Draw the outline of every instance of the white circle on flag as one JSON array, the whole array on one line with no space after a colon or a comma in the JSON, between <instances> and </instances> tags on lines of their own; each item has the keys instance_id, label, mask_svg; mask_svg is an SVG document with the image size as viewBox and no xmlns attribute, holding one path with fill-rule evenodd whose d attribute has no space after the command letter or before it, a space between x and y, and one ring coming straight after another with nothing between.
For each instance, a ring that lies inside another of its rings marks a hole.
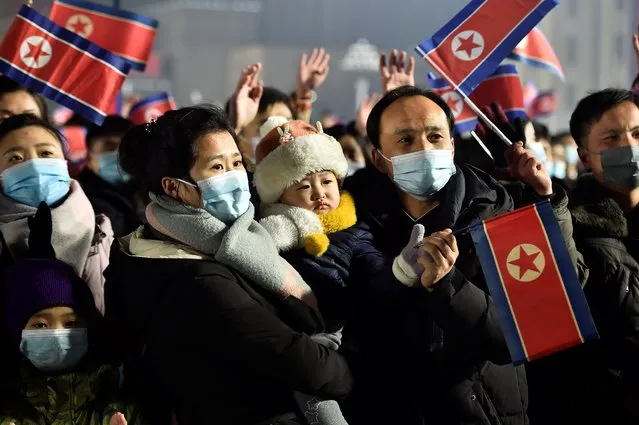
<instances>
[{"instance_id":1,"label":"white circle on flag","mask_svg":"<svg viewBox=\"0 0 639 425\"><path fill-rule=\"evenodd\" d=\"M20 47L20 56L23 62L27 67L37 69L44 67L48 64L52 57L52 46L47 40L39 36L30 36L24 40Z\"/></svg>"},{"instance_id":2,"label":"white circle on flag","mask_svg":"<svg viewBox=\"0 0 639 425\"><path fill-rule=\"evenodd\" d=\"M163 114L156 108L149 108L149 109L145 111L144 116L145 120L148 122L155 120L161 116Z\"/></svg>"},{"instance_id":3,"label":"white circle on flag","mask_svg":"<svg viewBox=\"0 0 639 425\"><path fill-rule=\"evenodd\" d=\"M459 94L453 91L444 93L441 97L448 105L451 109L455 118L457 118L461 113L463 109L463 100Z\"/></svg>"},{"instance_id":4,"label":"white circle on flag","mask_svg":"<svg viewBox=\"0 0 639 425\"><path fill-rule=\"evenodd\" d=\"M464 61L471 61L477 59L483 53L485 44L483 36L479 32L471 30L467 30L461 32L455 36L451 44L451 48L454 55L458 58Z\"/></svg>"},{"instance_id":5,"label":"white circle on flag","mask_svg":"<svg viewBox=\"0 0 639 425\"><path fill-rule=\"evenodd\" d=\"M508 272L513 278L521 282L531 282L537 279L543 273L545 266L545 257L542 251L536 245L525 243L515 246L508 255L506 262Z\"/></svg>"},{"instance_id":6,"label":"white circle on flag","mask_svg":"<svg viewBox=\"0 0 639 425\"><path fill-rule=\"evenodd\" d=\"M65 28L77 34L82 37L86 38L90 36L94 29L92 20L88 16L81 14L75 14L68 19Z\"/></svg>"}]
</instances>

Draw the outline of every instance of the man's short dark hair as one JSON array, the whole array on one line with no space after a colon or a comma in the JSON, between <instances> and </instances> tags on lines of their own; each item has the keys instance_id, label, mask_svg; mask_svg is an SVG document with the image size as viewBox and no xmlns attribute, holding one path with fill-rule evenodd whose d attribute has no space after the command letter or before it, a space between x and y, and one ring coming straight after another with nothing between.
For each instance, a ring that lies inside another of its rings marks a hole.
<instances>
[{"instance_id":1,"label":"man's short dark hair","mask_svg":"<svg viewBox=\"0 0 639 425\"><path fill-rule=\"evenodd\" d=\"M608 88L588 95L579 102L570 119L570 133L578 146L583 147L590 131L591 127L608 111L626 102L631 102L637 104L635 96L630 90L622 89Z\"/></svg>"},{"instance_id":2,"label":"man's short dark hair","mask_svg":"<svg viewBox=\"0 0 639 425\"><path fill-rule=\"evenodd\" d=\"M422 96L427 98L437 104L445 113L451 134L454 126L454 114L446 102L438 95L432 91L413 86L406 85L395 89L389 92L375 105L370 114L366 125L368 137L373 145L376 149L380 149L380 127L382 114L390 105L401 98L417 96Z\"/></svg>"},{"instance_id":3,"label":"man's short dark hair","mask_svg":"<svg viewBox=\"0 0 639 425\"><path fill-rule=\"evenodd\" d=\"M106 117L101 126L95 125L95 124L89 127L86 138L86 144L88 149L91 150L91 147L96 138L106 136L123 135L135 125L129 120L120 116L114 115L110 115Z\"/></svg>"}]
</instances>

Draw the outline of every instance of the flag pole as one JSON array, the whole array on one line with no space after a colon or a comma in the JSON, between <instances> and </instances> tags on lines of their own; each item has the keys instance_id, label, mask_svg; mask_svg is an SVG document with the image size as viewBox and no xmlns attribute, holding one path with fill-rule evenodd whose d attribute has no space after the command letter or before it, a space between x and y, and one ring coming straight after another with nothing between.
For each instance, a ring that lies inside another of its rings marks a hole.
<instances>
[{"instance_id":1,"label":"flag pole","mask_svg":"<svg viewBox=\"0 0 639 425\"><path fill-rule=\"evenodd\" d=\"M494 157L492 155L490 151L487 147L479 137L476 133L475 131L472 131L470 132L472 136L480 146L490 158L494 161Z\"/></svg>"},{"instance_id":2,"label":"flag pole","mask_svg":"<svg viewBox=\"0 0 639 425\"><path fill-rule=\"evenodd\" d=\"M472 101L461 89L458 85L454 83L448 75L442 71L438 65L432 61L426 55L422 55L428 62L462 97L465 102L482 121L508 146L512 146L513 143L508 138Z\"/></svg>"}]
</instances>

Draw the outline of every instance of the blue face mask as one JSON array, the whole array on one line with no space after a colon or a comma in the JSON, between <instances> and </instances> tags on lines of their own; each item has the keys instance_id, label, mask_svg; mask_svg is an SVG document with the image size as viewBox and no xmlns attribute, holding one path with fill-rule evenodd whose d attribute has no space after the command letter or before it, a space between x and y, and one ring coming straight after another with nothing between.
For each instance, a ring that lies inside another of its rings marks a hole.
<instances>
[{"instance_id":1,"label":"blue face mask","mask_svg":"<svg viewBox=\"0 0 639 425\"><path fill-rule=\"evenodd\" d=\"M629 189L634 189L639 187L639 146L623 146L625 147L610 148L601 152L601 162L603 170L603 176L604 180L618 187Z\"/></svg>"},{"instance_id":2,"label":"blue face mask","mask_svg":"<svg viewBox=\"0 0 639 425\"><path fill-rule=\"evenodd\" d=\"M109 183L114 185L130 181L131 177L121 169L119 161L118 152L116 151L101 154L99 157L99 168L97 172L97 175Z\"/></svg>"},{"instance_id":3,"label":"blue face mask","mask_svg":"<svg viewBox=\"0 0 639 425\"><path fill-rule=\"evenodd\" d=\"M66 162L61 159L42 159L38 158L21 163L5 170L2 174L3 193L10 198L22 204L37 207L43 202L50 206L62 199L69 192L70 184L70 178Z\"/></svg>"},{"instance_id":4,"label":"blue face mask","mask_svg":"<svg viewBox=\"0 0 639 425\"><path fill-rule=\"evenodd\" d=\"M576 146L575 146L569 145L571 146L566 146L565 151L565 159L567 164L570 165L575 165L578 163L579 159L578 150Z\"/></svg>"},{"instance_id":5,"label":"blue face mask","mask_svg":"<svg viewBox=\"0 0 639 425\"><path fill-rule=\"evenodd\" d=\"M453 151L449 150L421 150L421 151L395 156L389 159L379 152L386 160L391 162L393 167L394 181L401 190L420 200L425 200L432 196L444 187L452 176L457 172L453 160Z\"/></svg>"},{"instance_id":6,"label":"blue face mask","mask_svg":"<svg viewBox=\"0 0 639 425\"><path fill-rule=\"evenodd\" d=\"M88 349L87 329L44 329L42 330L23 330L20 348L21 353L39 370L45 372L59 372L73 369L85 355Z\"/></svg>"},{"instance_id":7,"label":"blue face mask","mask_svg":"<svg viewBox=\"0 0 639 425\"><path fill-rule=\"evenodd\" d=\"M564 180L566 178L566 174L567 168L566 162L562 161L554 161L552 164L552 169L550 175L560 180Z\"/></svg>"},{"instance_id":8,"label":"blue face mask","mask_svg":"<svg viewBox=\"0 0 639 425\"><path fill-rule=\"evenodd\" d=\"M215 217L224 222L232 222L248 210L250 202L250 193L247 172L234 170L226 173L196 182L200 190L203 203L203 208Z\"/></svg>"}]
</instances>

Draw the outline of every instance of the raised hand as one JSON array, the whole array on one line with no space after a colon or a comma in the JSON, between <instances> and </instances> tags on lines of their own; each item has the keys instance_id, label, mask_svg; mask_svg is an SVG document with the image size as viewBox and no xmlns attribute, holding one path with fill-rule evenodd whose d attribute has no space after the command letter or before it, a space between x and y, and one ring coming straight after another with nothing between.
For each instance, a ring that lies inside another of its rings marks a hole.
<instances>
[{"instance_id":1,"label":"raised hand","mask_svg":"<svg viewBox=\"0 0 639 425\"><path fill-rule=\"evenodd\" d=\"M127 422L124 415L123 414L118 412L119 413L114 414L111 419L109 423L109 425L127 425Z\"/></svg>"},{"instance_id":2,"label":"raised hand","mask_svg":"<svg viewBox=\"0 0 639 425\"><path fill-rule=\"evenodd\" d=\"M379 100L383 97L377 93L374 93L370 96L365 97L359 106L357 111L356 118L356 123L355 123L357 132L361 135L366 135L367 133L366 126L368 118L373 108Z\"/></svg>"},{"instance_id":3,"label":"raised hand","mask_svg":"<svg viewBox=\"0 0 639 425\"><path fill-rule=\"evenodd\" d=\"M230 102L230 119L237 133L240 133L257 115L259 104L263 91L263 82L260 78L260 72L262 68L262 64L258 62L243 69Z\"/></svg>"},{"instance_id":4,"label":"raised hand","mask_svg":"<svg viewBox=\"0 0 639 425\"><path fill-rule=\"evenodd\" d=\"M396 88L406 85L415 85L414 71L415 67L415 59L412 57L408 57L407 52L403 51L400 53L395 49L391 51L387 66L386 56L383 52L380 57L380 68L379 68L382 90L386 93Z\"/></svg>"},{"instance_id":5,"label":"raised hand","mask_svg":"<svg viewBox=\"0 0 639 425\"><path fill-rule=\"evenodd\" d=\"M514 177L520 180L529 186L540 196L548 196L553 193L552 186L552 180L545 166L535 157L533 153L525 148L522 142L517 142L506 151L505 156L510 174Z\"/></svg>"},{"instance_id":6,"label":"raised hand","mask_svg":"<svg viewBox=\"0 0 639 425\"><path fill-rule=\"evenodd\" d=\"M639 27L636 32L633 35L633 44L636 57L636 61L638 72L639 70Z\"/></svg>"},{"instance_id":7,"label":"raised hand","mask_svg":"<svg viewBox=\"0 0 639 425\"><path fill-rule=\"evenodd\" d=\"M314 48L309 57L305 52L300 57L297 81L296 95L297 99L306 99L310 97L312 91L318 89L326 80L330 69L329 65L330 55L326 52L324 48Z\"/></svg>"},{"instance_id":8,"label":"raised hand","mask_svg":"<svg viewBox=\"0 0 639 425\"><path fill-rule=\"evenodd\" d=\"M488 119L492 121L502 132L507 138L513 142L525 142L525 136L524 123L519 117L510 122L502 108L498 103L494 103L490 106L483 106L481 109ZM475 131L479 137L490 151L495 161L495 167L500 168L506 168L508 165L505 158L505 154L508 147L495 132L492 131L483 121L479 120Z\"/></svg>"},{"instance_id":9,"label":"raised hand","mask_svg":"<svg viewBox=\"0 0 639 425\"><path fill-rule=\"evenodd\" d=\"M458 257L459 252L455 236L452 233L452 229L446 229L443 231L434 233L430 236L423 238L422 255L417 261L424 267L424 271L421 276L421 283L423 287L430 291L434 290L434 285L437 283L451 271Z\"/></svg>"}]
</instances>

